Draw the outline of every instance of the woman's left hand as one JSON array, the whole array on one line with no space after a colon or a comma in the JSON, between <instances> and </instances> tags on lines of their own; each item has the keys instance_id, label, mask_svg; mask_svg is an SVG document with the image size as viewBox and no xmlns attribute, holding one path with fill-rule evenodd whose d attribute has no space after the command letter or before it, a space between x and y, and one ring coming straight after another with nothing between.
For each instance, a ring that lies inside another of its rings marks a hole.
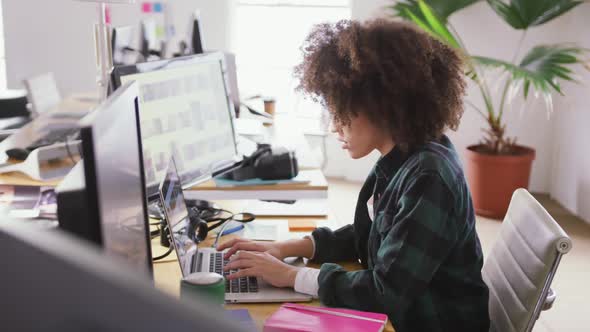
<instances>
[{"instance_id":1,"label":"woman's left hand","mask_svg":"<svg viewBox=\"0 0 590 332\"><path fill-rule=\"evenodd\" d=\"M243 277L251 277L249 276L259 277L270 284L276 287L294 287L296 275L299 269L283 262L270 254L266 252L256 252L240 251L233 256L229 263L225 265L224 271L239 269L239 271L228 275L226 279L231 280Z\"/></svg>"}]
</instances>

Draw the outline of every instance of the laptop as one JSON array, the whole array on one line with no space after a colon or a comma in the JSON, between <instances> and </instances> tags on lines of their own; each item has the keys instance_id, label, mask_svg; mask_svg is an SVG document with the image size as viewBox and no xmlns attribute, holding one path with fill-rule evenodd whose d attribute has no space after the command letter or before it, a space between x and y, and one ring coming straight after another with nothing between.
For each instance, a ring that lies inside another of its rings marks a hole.
<instances>
[{"instance_id":1,"label":"laptop","mask_svg":"<svg viewBox=\"0 0 590 332\"><path fill-rule=\"evenodd\" d=\"M228 261L223 259L223 253L214 249L197 245L188 235L189 223L188 211L186 206L179 176L173 158L168 165L165 177L160 186L160 193L164 214L173 238L172 244L177 255L183 277L196 272L213 272L226 276L230 273L224 272L223 267ZM226 280L225 297L226 302L235 303L278 302L293 302L312 301L312 296L298 293L289 288L277 288L256 277L245 277L230 281Z\"/></svg>"}]
</instances>

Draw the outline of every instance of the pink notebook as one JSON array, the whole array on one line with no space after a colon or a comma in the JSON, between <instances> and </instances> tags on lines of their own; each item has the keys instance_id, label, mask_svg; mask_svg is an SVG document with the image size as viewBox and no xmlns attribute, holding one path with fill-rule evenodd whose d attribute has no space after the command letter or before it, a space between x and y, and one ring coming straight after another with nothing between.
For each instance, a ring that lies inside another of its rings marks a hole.
<instances>
[{"instance_id":1,"label":"pink notebook","mask_svg":"<svg viewBox=\"0 0 590 332\"><path fill-rule=\"evenodd\" d=\"M265 322L263 332L278 332L329 331L350 332L355 331L378 332L383 330L387 321L387 316L383 314L358 311L354 310L307 306L297 304L285 303L270 317Z\"/></svg>"}]
</instances>

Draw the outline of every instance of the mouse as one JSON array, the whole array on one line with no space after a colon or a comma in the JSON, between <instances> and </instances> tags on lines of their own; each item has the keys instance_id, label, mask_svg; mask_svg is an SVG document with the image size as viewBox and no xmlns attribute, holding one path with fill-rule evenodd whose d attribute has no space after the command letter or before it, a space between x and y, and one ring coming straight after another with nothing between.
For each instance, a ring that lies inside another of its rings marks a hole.
<instances>
[{"instance_id":1,"label":"mouse","mask_svg":"<svg viewBox=\"0 0 590 332\"><path fill-rule=\"evenodd\" d=\"M6 152L5 152L8 157L18 160L25 160L28 156L30 152L28 150L21 148L13 148L6 150Z\"/></svg>"}]
</instances>

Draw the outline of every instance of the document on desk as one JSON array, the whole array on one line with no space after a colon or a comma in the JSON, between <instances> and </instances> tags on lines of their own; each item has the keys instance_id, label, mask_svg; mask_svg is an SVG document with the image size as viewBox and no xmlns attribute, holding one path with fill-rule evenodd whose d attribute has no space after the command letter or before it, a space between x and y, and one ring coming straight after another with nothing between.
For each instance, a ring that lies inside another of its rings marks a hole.
<instances>
[{"instance_id":1,"label":"document on desk","mask_svg":"<svg viewBox=\"0 0 590 332\"><path fill-rule=\"evenodd\" d=\"M252 213L258 216L277 217L295 217L299 216L318 217L323 217L328 215L328 203L326 199L300 199L293 201L288 201L287 203L272 201L250 200L244 200L242 203L242 209L243 211Z\"/></svg>"},{"instance_id":2,"label":"document on desk","mask_svg":"<svg viewBox=\"0 0 590 332\"><path fill-rule=\"evenodd\" d=\"M285 240L289 238L289 234L288 221L280 219L258 219L260 220L255 220L249 223L245 224L244 230L243 237L248 239L262 241L280 241Z\"/></svg>"},{"instance_id":3,"label":"document on desk","mask_svg":"<svg viewBox=\"0 0 590 332\"><path fill-rule=\"evenodd\" d=\"M336 230L343 226L337 219L331 218L325 219L316 219L317 228L327 228L331 230ZM312 231L310 230L308 231L289 231L286 238L284 240L296 239L300 239L305 237L311 235Z\"/></svg>"}]
</instances>

